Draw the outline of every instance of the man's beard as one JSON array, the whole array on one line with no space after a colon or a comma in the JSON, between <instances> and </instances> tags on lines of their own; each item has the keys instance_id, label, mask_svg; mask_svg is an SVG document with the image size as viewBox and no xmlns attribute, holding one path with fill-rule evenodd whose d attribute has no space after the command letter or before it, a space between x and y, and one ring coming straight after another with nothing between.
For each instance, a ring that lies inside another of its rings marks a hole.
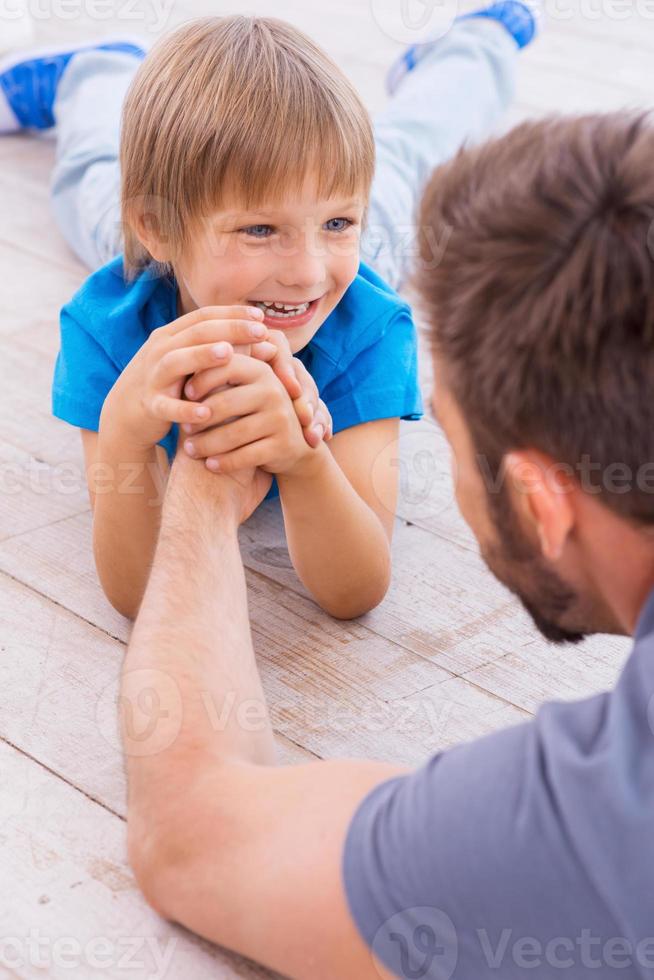
<instances>
[{"instance_id":1,"label":"man's beard","mask_svg":"<svg viewBox=\"0 0 654 980\"><path fill-rule=\"evenodd\" d=\"M575 630L561 626L561 621L569 611L579 606L579 597L561 578L548 567L534 545L524 537L512 508L506 491L503 486L498 493L488 494L491 517L498 536L499 544L482 547L481 556L494 576L518 598L539 631L547 640L556 644L577 644L587 636L589 631Z\"/></svg>"}]
</instances>

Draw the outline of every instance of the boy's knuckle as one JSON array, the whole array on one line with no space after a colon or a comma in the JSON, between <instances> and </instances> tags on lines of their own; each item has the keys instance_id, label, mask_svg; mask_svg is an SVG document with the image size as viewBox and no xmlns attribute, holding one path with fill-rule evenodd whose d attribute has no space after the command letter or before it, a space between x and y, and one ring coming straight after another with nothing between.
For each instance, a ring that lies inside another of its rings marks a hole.
<instances>
[{"instance_id":1,"label":"boy's knuckle","mask_svg":"<svg viewBox=\"0 0 654 980\"><path fill-rule=\"evenodd\" d=\"M228 418L236 414L235 397L231 390L220 394L219 400L221 412Z\"/></svg>"},{"instance_id":2,"label":"boy's knuckle","mask_svg":"<svg viewBox=\"0 0 654 980\"><path fill-rule=\"evenodd\" d=\"M164 407L164 400L163 396L159 394L156 394L150 398L150 410L153 415L158 418L162 418Z\"/></svg>"},{"instance_id":3,"label":"boy's knuckle","mask_svg":"<svg viewBox=\"0 0 654 980\"><path fill-rule=\"evenodd\" d=\"M286 425L288 417L286 412L281 405L274 407L272 414L274 427L279 428Z\"/></svg>"},{"instance_id":4,"label":"boy's knuckle","mask_svg":"<svg viewBox=\"0 0 654 980\"><path fill-rule=\"evenodd\" d=\"M207 341L207 330L205 322L201 322L196 324L187 331L186 339L188 340L188 346L192 346Z\"/></svg>"}]
</instances>

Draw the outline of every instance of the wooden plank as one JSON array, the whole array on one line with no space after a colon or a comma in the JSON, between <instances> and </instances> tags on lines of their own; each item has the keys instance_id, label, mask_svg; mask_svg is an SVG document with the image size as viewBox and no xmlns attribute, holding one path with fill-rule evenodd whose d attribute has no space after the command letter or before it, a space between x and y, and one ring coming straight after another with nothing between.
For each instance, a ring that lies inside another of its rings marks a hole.
<instances>
[{"instance_id":1,"label":"wooden plank","mask_svg":"<svg viewBox=\"0 0 654 980\"><path fill-rule=\"evenodd\" d=\"M391 640L518 707L535 710L542 684L540 676L545 669L549 678L548 697L563 697L576 689L579 697L602 688L622 663L630 642L598 636L587 640L568 659L579 661L584 678L582 685L567 666L567 657L554 661L554 648L541 638L519 604L489 572L477 554L466 551L419 528L400 525L396 529L393 553L393 583L385 601L362 620L369 629ZM290 562L285 543L282 518L272 507L261 508L242 530L241 545L246 564L275 578L289 589L303 591ZM518 696L511 684L497 685L494 668L504 677L502 665L520 663L520 676L516 681ZM546 664L555 661L561 668L561 681L557 687L557 670L547 670ZM529 699L530 672L534 671L534 691Z\"/></svg>"},{"instance_id":2,"label":"wooden plank","mask_svg":"<svg viewBox=\"0 0 654 980\"><path fill-rule=\"evenodd\" d=\"M10 746L0 740L0 777L3 789L0 805L0 871L5 897L0 907L3 958L14 975L29 980L45 977L58 980L75 975L88 980L124 977L127 967L134 978L179 977L261 980L273 974L250 962L199 939L158 917L143 901L126 861L125 822Z\"/></svg>"},{"instance_id":3,"label":"wooden plank","mask_svg":"<svg viewBox=\"0 0 654 980\"><path fill-rule=\"evenodd\" d=\"M371 740L360 728L362 719L384 713L384 705L442 683L451 674L439 665L445 663L477 686L522 709L531 710L540 696L542 667L552 655L549 646L535 638L532 626L487 574L481 585L504 595L503 604L476 617L463 613L466 592L475 594L469 571L451 560L449 574L422 572L407 588L417 596L445 595L452 576L461 574L460 594L451 593L452 623L444 619L440 630L415 629L414 607L393 614L402 617L395 626L391 615L376 622L372 613L363 623L337 624L301 595L260 575L248 574L253 635L276 727L295 742L320 756L356 752L418 761L431 747L417 729L411 745L402 731L390 729L382 739ZM92 623L97 623L109 634L125 639L128 623L107 604L95 579L90 546L90 514L84 514L0 544L0 567ZM578 695L603 686L609 669L617 670L624 650L617 641L607 669L604 637L586 641L582 672L586 680ZM570 672L563 671L557 688L557 676L550 676L549 696L563 696L571 690ZM57 558L64 546L71 558L71 571L63 574ZM509 663L516 675L511 686L505 672ZM500 687L492 668L496 662L503 683ZM273 556L280 569L280 550Z\"/></svg>"},{"instance_id":4,"label":"wooden plank","mask_svg":"<svg viewBox=\"0 0 654 980\"><path fill-rule=\"evenodd\" d=\"M535 712L543 702L554 700L576 700L613 688L632 646L631 638L596 636L575 647L554 647L537 638L518 652L490 662L467 673L465 679L529 712Z\"/></svg>"},{"instance_id":5,"label":"wooden plank","mask_svg":"<svg viewBox=\"0 0 654 980\"><path fill-rule=\"evenodd\" d=\"M29 182L31 191L42 189L46 192L54 163L56 140L56 130L50 130L41 135L30 132L20 132L3 137L0 141L0 159L3 169L2 188L8 188L15 181Z\"/></svg>"},{"instance_id":6,"label":"wooden plank","mask_svg":"<svg viewBox=\"0 0 654 980\"><path fill-rule=\"evenodd\" d=\"M20 370L19 376L10 375L7 359L25 335L37 330L55 346L52 356L52 367L59 342L59 312L62 305L69 300L83 280L83 275L66 274L61 266L51 264L35 255L0 241L0 263L3 268L11 270L12 274L3 279L3 302L0 311L0 338L3 350L2 378L3 386L11 379L25 395L34 382L30 373L32 358L27 356L18 365L15 353L12 361ZM45 389L45 394L49 394L49 383ZM8 405L9 410L14 410L14 406Z\"/></svg>"},{"instance_id":7,"label":"wooden plank","mask_svg":"<svg viewBox=\"0 0 654 980\"><path fill-rule=\"evenodd\" d=\"M3 195L3 221L0 233L0 242L10 248L18 248L50 265L53 269L61 269L66 277L72 277L80 281L89 274L89 270L82 265L69 248L56 223L50 205L50 199L47 185L36 184L23 176L12 175L6 179L6 191ZM25 199L30 199L30 208L25 207Z\"/></svg>"},{"instance_id":8,"label":"wooden plank","mask_svg":"<svg viewBox=\"0 0 654 980\"><path fill-rule=\"evenodd\" d=\"M51 411L51 390L54 365L54 356L24 345L18 336L3 340L3 356L0 371L0 439L25 452L56 467L60 462L80 459L81 443L78 429L53 417ZM53 322L50 342L52 350L58 347L57 328Z\"/></svg>"},{"instance_id":9,"label":"wooden plank","mask_svg":"<svg viewBox=\"0 0 654 980\"><path fill-rule=\"evenodd\" d=\"M124 655L124 644L80 619L61 606L5 576L0 575L0 618L3 623L2 647L0 651L0 737L35 759L86 795L122 817L126 812L125 787L122 752L117 726L117 697L120 671ZM280 761L289 764L310 761L317 757L279 732L278 743Z\"/></svg>"},{"instance_id":10,"label":"wooden plank","mask_svg":"<svg viewBox=\"0 0 654 980\"><path fill-rule=\"evenodd\" d=\"M365 714L378 712L382 703L406 696L440 682L450 675L439 666L374 633L359 623L338 623L319 610L313 603L254 572L247 574L253 637L276 728L296 743L316 755L357 754L421 758L427 747L417 741L411 746L404 733L389 729L382 738L370 739L356 728ZM126 640L129 624L110 607L97 584L91 549L91 517L86 513L0 544L0 567L44 596L104 630L110 636ZM351 730L348 740L330 724L333 716L342 709L350 712ZM60 556L64 550L70 563L62 570ZM21 637L25 616L16 625L16 636Z\"/></svg>"},{"instance_id":11,"label":"wooden plank","mask_svg":"<svg viewBox=\"0 0 654 980\"><path fill-rule=\"evenodd\" d=\"M79 480L79 461L61 462L54 467L7 443L0 441L0 541L23 534L30 530L82 512L90 506L84 481Z\"/></svg>"}]
</instances>

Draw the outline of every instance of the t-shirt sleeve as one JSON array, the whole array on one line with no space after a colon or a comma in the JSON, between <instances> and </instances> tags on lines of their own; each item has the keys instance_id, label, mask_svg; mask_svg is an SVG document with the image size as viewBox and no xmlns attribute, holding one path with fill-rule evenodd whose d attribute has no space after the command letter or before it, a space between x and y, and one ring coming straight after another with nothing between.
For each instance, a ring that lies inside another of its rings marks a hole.
<instances>
[{"instance_id":1,"label":"t-shirt sleeve","mask_svg":"<svg viewBox=\"0 0 654 980\"><path fill-rule=\"evenodd\" d=\"M435 756L420 770L379 784L360 804L348 830L343 859L344 882L351 912L360 932L378 959L399 977L523 980L526 974L584 976L583 937L591 934L605 941L630 933L609 911L620 890L620 870L612 876L602 855L620 846L602 803L616 796L616 785L602 732L605 697L582 703L582 724L566 725L567 708L552 706L540 718ZM593 976L615 976L599 961ZM598 955L598 945L585 951L589 959Z\"/></svg>"},{"instance_id":2,"label":"t-shirt sleeve","mask_svg":"<svg viewBox=\"0 0 654 980\"><path fill-rule=\"evenodd\" d=\"M78 427L98 431L101 411L105 398L121 372L119 368L95 337L65 306L60 317L60 348L55 363L52 387L52 411L55 416Z\"/></svg>"},{"instance_id":3,"label":"t-shirt sleeve","mask_svg":"<svg viewBox=\"0 0 654 980\"><path fill-rule=\"evenodd\" d=\"M401 308L385 326L372 343L356 354L326 386L321 395L332 415L334 432L359 424L385 418L418 419L422 417L423 409L418 379L418 348L415 324L407 308Z\"/></svg>"}]
</instances>

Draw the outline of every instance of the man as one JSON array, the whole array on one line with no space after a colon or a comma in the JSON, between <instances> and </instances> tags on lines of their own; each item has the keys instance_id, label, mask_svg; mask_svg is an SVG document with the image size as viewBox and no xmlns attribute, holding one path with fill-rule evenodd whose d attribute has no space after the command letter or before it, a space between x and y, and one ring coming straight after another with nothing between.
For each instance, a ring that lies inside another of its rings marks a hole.
<instances>
[{"instance_id":1,"label":"man","mask_svg":"<svg viewBox=\"0 0 654 980\"><path fill-rule=\"evenodd\" d=\"M433 403L457 459L457 499L493 572L519 596L546 637L571 644L593 631L635 634L635 647L614 690L580 702L545 705L534 720L435 756L414 774L376 761L329 761L290 767L275 767L273 738L252 650L237 529L268 489L263 473L212 475L179 453L171 473L157 555L126 658L122 692L132 723L124 728L129 782L129 853L139 884L159 913L293 977L366 980L380 976L463 978L654 976L654 531L654 269L648 248L654 216L654 124L649 117L624 114L530 123L477 150L466 151L435 174L425 192L420 219L423 250L418 282L433 332L436 379ZM206 704L220 704L235 691L239 708L223 733L211 730ZM448 246L437 269L429 261L429 242L449 227ZM158 699L158 722L144 739L136 735L153 695Z\"/></svg>"}]
</instances>

